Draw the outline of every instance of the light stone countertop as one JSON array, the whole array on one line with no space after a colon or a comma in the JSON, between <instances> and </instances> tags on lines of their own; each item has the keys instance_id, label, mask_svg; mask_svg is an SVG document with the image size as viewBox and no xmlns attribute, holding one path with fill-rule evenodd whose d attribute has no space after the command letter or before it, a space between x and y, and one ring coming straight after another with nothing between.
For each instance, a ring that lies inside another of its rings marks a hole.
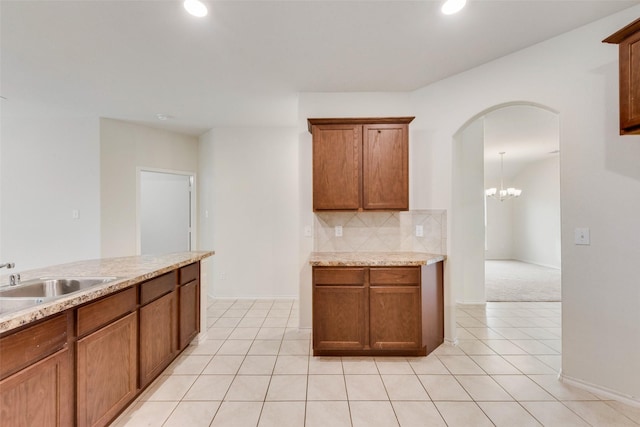
<instances>
[{"instance_id":1,"label":"light stone countertop","mask_svg":"<svg viewBox=\"0 0 640 427\"><path fill-rule=\"evenodd\" d=\"M85 290L76 292L17 311L0 314L0 333L14 329L32 322L113 293L181 267L214 255L214 251L193 251L154 256L152 255L134 256L81 261L21 272L21 282L29 280L46 277L80 277L117 276L118 280L94 286ZM3 288L8 284L8 275L4 275L0 283Z\"/></svg>"},{"instance_id":2,"label":"light stone countertop","mask_svg":"<svg viewBox=\"0 0 640 427\"><path fill-rule=\"evenodd\" d=\"M428 265L446 260L446 255L423 253L425 252L312 252L309 259L309 263L313 266L333 267L376 266L413 266Z\"/></svg>"}]
</instances>

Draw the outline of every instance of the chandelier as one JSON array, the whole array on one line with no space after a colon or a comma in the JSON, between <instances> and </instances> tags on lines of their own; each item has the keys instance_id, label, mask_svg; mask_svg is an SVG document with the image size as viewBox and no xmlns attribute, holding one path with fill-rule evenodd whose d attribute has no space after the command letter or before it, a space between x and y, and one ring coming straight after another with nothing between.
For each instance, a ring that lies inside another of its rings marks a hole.
<instances>
[{"instance_id":1,"label":"chandelier","mask_svg":"<svg viewBox=\"0 0 640 427\"><path fill-rule=\"evenodd\" d=\"M509 199L516 198L520 196L523 190L511 187L504 189L503 180L503 159L505 152L500 152L501 160L500 188L499 190L495 187L484 190L487 197L491 197L502 202L503 201Z\"/></svg>"}]
</instances>

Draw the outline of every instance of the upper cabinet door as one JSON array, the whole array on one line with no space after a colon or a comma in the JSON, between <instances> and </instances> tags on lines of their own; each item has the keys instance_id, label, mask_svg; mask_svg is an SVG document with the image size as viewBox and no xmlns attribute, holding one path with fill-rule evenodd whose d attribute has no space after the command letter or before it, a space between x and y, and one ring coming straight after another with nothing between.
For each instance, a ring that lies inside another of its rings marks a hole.
<instances>
[{"instance_id":1,"label":"upper cabinet door","mask_svg":"<svg viewBox=\"0 0 640 427\"><path fill-rule=\"evenodd\" d=\"M313 211L409 210L408 182L408 125L415 117L385 117L381 118L308 118L309 130L313 136Z\"/></svg>"},{"instance_id":2,"label":"upper cabinet door","mask_svg":"<svg viewBox=\"0 0 640 427\"><path fill-rule=\"evenodd\" d=\"M636 134L640 132L640 32L638 32L620 44L620 91L621 115L620 120L622 129Z\"/></svg>"},{"instance_id":3,"label":"upper cabinet door","mask_svg":"<svg viewBox=\"0 0 640 427\"><path fill-rule=\"evenodd\" d=\"M363 208L370 210L408 210L409 206L408 185L408 126L404 124L375 124L363 126Z\"/></svg>"},{"instance_id":4,"label":"upper cabinet door","mask_svg":"<svg viewBox=\"0 0 640 427\"><path fill-rule=\"evenodd\" d=\"M361 167L362 125L342 124L340 125L314 125L312 130L313 136L313 210L357 210L361 205L361 192L360 173Z\"/></svg>"},{"instance_id":5,"label":"upper cabinet door","mask_svg":"<svg viewBox=\"0 0 640 427\"><path fill-rule=\"evenodd\" d=\"M603 42L617 44L619 45L619 54L620 132L621 135L630 134L640 134L640 18L605 39Z\"/></svg>"}]
</instances>

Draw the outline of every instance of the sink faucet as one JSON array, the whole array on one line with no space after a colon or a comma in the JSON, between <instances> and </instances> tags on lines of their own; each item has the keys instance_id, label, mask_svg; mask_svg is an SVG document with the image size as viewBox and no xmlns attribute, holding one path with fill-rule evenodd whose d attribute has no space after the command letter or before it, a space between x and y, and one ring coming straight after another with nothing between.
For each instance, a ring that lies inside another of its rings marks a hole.
<instances>
[{"instance_id":1,"label":"sink faucet","mask_svg":"<svg viewBox=\"0 0 640 427\"><path fill-rule=\"evenodd\" d=\"M0 264L0 268L5 268L10 269L15 267L15 263L9 262L10 263L6 263Z\"/></svg>"},{"instance_id":2,"label":"sink faucet","mask_svg":"<svg viewBox=\"0 0 640 427\"><path fill-rule=\"evenodd\" d=\"M9 276L9 284L10 286L14 286L17 284L19 284L21 279L20 274L13 274Z\"/></svg>"}]
</instances>

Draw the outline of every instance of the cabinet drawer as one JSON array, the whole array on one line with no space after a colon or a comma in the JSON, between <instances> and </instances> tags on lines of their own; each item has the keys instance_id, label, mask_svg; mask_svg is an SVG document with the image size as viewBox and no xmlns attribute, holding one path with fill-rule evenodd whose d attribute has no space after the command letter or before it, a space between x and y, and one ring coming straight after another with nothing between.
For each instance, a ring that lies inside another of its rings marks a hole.
<instances>
[{"instance_id":1,"label":"cabinet drawer","mask_svg":"<svg viewBox=\"0 0 640 427\"><path fill-rule=\"evenodd\" d=\"M136 309L136 289L133 287L100 300L79 308L77 311L77 335L82 336L88 333L96 330L103 326Z\"/></svg>"},{"instance_id":2,"label":"cabinet drawer","mask_svg":"<svg viewBox=\"0 0 640 427\"><path fill-rule=\"evenodd\" d=\"M313 283L316 285L363 285L365 281L365 268L322 268L313 268Z\"/></svg>"},{"instance_id":3,"label":"cabinet drawer","mask_svg":"<svg viewBox=\"0 0 640 427\"><path fill-rule=\"evenodd\" d=\"M0 339L0 379L5 377L44 358L65 347L67 343L67 317L64 313L22 330L18 332L12 333Z\"/></svg>"},{"instance_id":4,"label":"cabinet drawer","mask_svg":"<svg viewBox=\"0 0 640 427\"><path fill-rule=\"evenodd\" d=\"M391 267L387 268L370 268L370 285L419 285L421 280L420 267Z\"/></svg>"},{"instance_id":5,"label":"cabinet drawer","mask_svg":"<svg viewBox=\"0 0 640 427\"><path fill-rule=\"evenodd\" d=\"M140 304L143 305L148 303L161 296L174 290L177 282L177 271L173 271L143 283L140 286Z\"/></svg>"},{"instance_id":6,"label":"cabinet drawer","mask_svg":"<svg viewBox=\"0 0 640 427\"><path fill-rule=\"evenodd\" d=\"M199 263L193 263L180 269L180 282L179 280L180 285L186 284L199 278Z\"/></svg>"}]
</instances>

